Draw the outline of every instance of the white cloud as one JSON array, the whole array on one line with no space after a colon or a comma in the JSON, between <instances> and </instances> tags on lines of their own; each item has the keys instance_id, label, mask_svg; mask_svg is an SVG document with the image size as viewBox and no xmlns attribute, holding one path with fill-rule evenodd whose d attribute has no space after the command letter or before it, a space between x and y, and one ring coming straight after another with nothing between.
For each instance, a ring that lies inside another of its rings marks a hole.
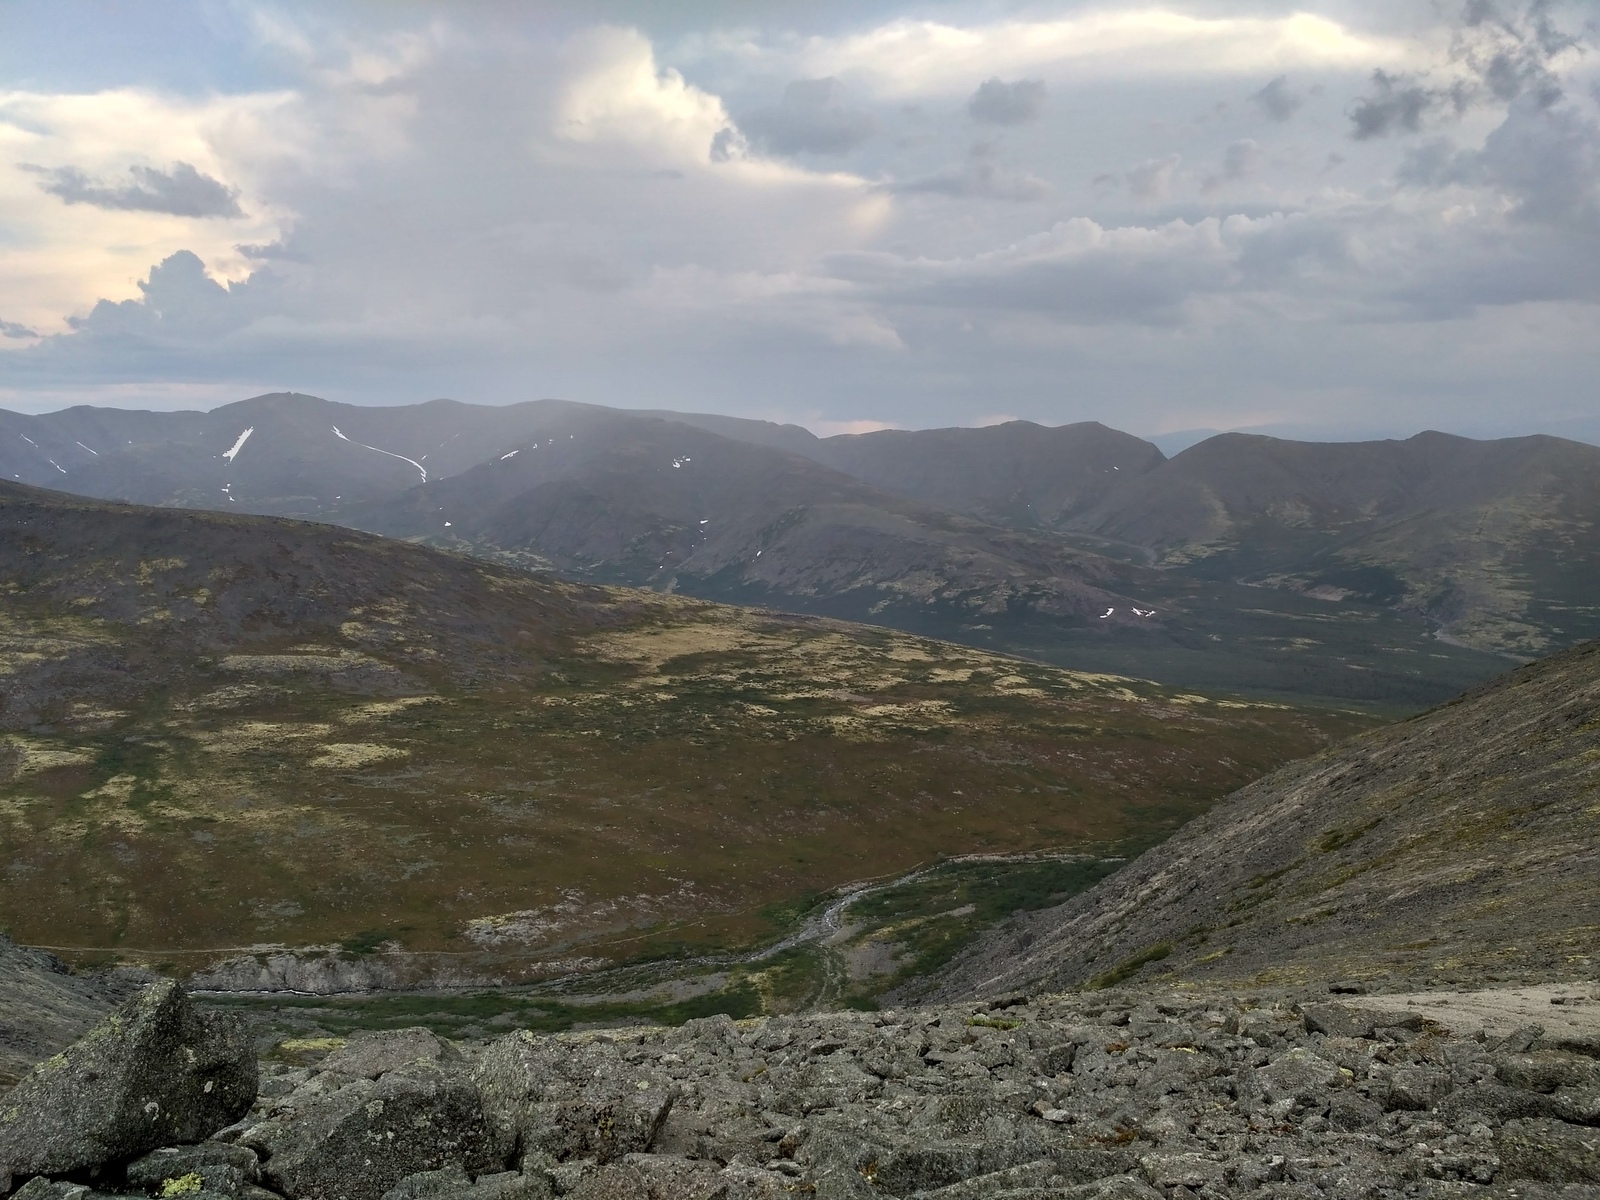
<instances>
[{"instance_id":1,"label":"white cloud","mask_svg":"<svg viewBox=\"0 0 1600 1200\"><path fill-rule=\"evenodd\" d=\"M1051 20L1011 20L966 26L906 16L857 33L765 41L745 35L687 39L684 54L696 60L736 64L745 71L787 69L796 74L861 78L892 97L965 94L990 77L1035 73L1083 80L1274 73L1294 68L1367 69L1411 63L1419 56L1417 48L1397 39L1360 33L1329 18L1304 11L1280 17L1204 17L1164 8L1106 8L1102 11Z\"/></svg>"},{"instance_id":2,"label":"white cloud","mask_svg":"<svg viewBox=\"0 0 1600 1200\"><path fill-rule=\"evenodd\" d=\"M244 278L252 265L233 248L239 242L271 242L282 234L287 213L258 195L245 147L277 142L270 130L293 98L283 92L189 100L138 89L118 89L88 94L0 93L0 205L13 232L0 282L0 313L41 331L61 330L66 316L101 297L121 299L138 295L135 283L152 264L183 248L195 250L222 278ZM189 164L197 174L238 190L239 217L225 218L68 202L40 185L70 179L73 173L86 180L127 178L131 167L170 172L173 163Z\"/></svg>"},{"instance_id":3,"label":"white cloud","mask_svg":"<svg viewBox=\"0 0 1600 1200\"><path fill-rule=\"evenodd\" d=\"M7 270L0 273L0 405L40 404L45 397L151 404L281 387L382 400L537 396L810 415L806 423L940 424L998 411L1044 421L1110 417L1151 429L1160 414L1107 413L1104 397L1146 395L1211 413L1278 414L1392 386L1440 423L1438 395L1486 394L1497 379L1564 405L1581 391L1600 291L1600 109L1573 53L1549 59L1566 98L1528 87L1508 104L1486 83L1470 111L1422 137L1352 138L1350 116L1376 68L1439 88L1471 67L1448 59L1449 29L1423 26L1407 41L1368 34L1385 15L1365 0L1342 3L1342 22L1209 1L1186 15L1141 6L993 22L978 0L955 0L932 22L904 7L872 26L795 37L772 20L743 35L672 41L566 16L557 33L512 5L493 23L470 5L417 25L409 9L330 9L283 0L258 22L261 90L186 95L131 86L0 94L0 204L6 212ZM975 144L972 99L993 80L1040 84L990 94L988 138Z\"/></svg>"},{"instance_id":4,"label":"white cloud","mask_svg":"<svg viewBox=\"0 0 1600 1200\"><path fill-rule=\"evenodd\" d=\"M645 152L664 161L707 166L712 160L713 140L732 124L720 99L686 83L678 71L658 67L652 44L636 30L601 26L575 37L566 49L568 76L551 124L555 136L575 143L623 143L636 153Z\"/></svg>"}]
</instances>

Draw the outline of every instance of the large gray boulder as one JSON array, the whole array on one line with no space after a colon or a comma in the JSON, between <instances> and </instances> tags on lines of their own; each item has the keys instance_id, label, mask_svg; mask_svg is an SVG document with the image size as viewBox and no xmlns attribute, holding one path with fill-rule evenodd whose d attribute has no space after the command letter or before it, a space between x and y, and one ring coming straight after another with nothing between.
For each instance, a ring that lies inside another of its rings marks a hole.
<instances>
[{"instance_id":1,"label":"large gray boulder","mask_svg":"<svg viewBox=\"0 0 1600 1200\"><path fill-rule=\"evenodd\" d=\"M257 1091L257 1059L241 1021L235 1016L198 1012L176 981L163 980L147 988L66 1050L35 1066L0 1103L0 1194L8 1190L13 1177L63 1175L133 1158L170 1144L200 1141L246 1114Z\"/></svg>"},{"instance_id":2,"label":"large gray boulder","mask_svg":"<svg viewBox=\"0 0 1600 1200\"><path fill-rule=\"evenodd\" d=\"M494 1151L478 1088L465 1072L436 1061L416 1059L372 1079L358 1077L327 1089L319 1078L285 1099L271 1117L245 1131L239 1142L263 1156L262 1175L271 1188L297 1200L378 1200L408 1176L458 1166L472 1173L497 1170L506 1165Z\"/></svg>"},{"instance_id":3,"label":"large gray boulder","mask_svg":"<svg viewBox=\"0 0 1600 1200\"><path fill-rule=\"evenodd\" d=\"M1600 1184L1600 1129L1569 1124L1558 1120L1530 1119L1509 1121L1497 1134L1496 1143L1502 1165L1502 1173L1507 1180L1531 1179L1556 1184Z\"/></svg>"}]
</instances>

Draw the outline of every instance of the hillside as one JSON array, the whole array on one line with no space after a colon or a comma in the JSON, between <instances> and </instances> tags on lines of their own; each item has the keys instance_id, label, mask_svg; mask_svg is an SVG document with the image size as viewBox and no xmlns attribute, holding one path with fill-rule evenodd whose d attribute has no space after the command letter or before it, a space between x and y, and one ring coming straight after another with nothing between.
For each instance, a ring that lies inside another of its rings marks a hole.
<instances>
[{"instance_id":1,"label":"hillside","mask_svg":"<svg viewBox=\"0 0 1600 1200\"><path fill-rule=\"evenodd\" d=\"M344 515L344 519L375 531L528 562L578 576L713 598L821 608L834 615L898 624L941 617L953 622L1038 614L1099 632L1144 620L1133 611L1149 603L1123 594L1155 579L1153 573L1024 533L1010 531L881 491L801 457L727 438L684 424L623 414L581 413L492 462Z\"/></svg>"},{"instance_id":2,"label":"hillside","mask_svg":"<svg viewBox=\"0 0 1600 1200\"><path fill-rule=\"evenodd\" d=\"M1208 439L1138 477L1129 478L1065 521L1062 528L1150 550L1158 564L1198 578L1237 579L1325 598L1330 605L1355 601L1419 613L1452 638L1482 650L1532 656L1600 634L1600 605L1594 601L1600 557L1600 448L1547 436L1479 441L1431 432L1402 441L1337 444L1300 443L1234 433Z\"/></svg>"},{"instance_id":3,"label":"hillside","mask_svg":"<svg viewBox=\"0 0 1600 1200\"><path fill-rule=\"evenodd\" d=\"M1024 420L985 427L911 431L893 430L830 437L801 452L876 487L991 521L1026 528L1055 526L1070 515L1092 507L1125 476L1136 477L1155 469L1165 458L1151 443L1092 421L1050 428Z\"/></svg>"},{"instance_id":4,"label":"hillside","mask_svg":"<svg viewBox=\"0 0 1600 1200\"><path fill-rule=\"evenodd\" d=\"M930 984L934 996L990 994L1017 988L1060 989L1117 981L1299 984L1347 978L1391 989L1410 983L1593 978L1600 910L1600 644L1590 643L1515 671L1435 711L1363 736L1254 783L1099 885L1058 907L1020 917L981 939L951 973Z\"/></svg>"},{"instance_id":5,"label":"hillside","mask_svg":"<svg viewBox=\"0 0 1600 1200\"><path fill-rule=\"evenodd\" d=\"M1401 712L1438 702L1500 670L1506 656L1537 654L1600 632L1600 612L1590 599L1597 574L1595 449L1551 438L1482 443L1431 434L1405 442L1321 445L1224 434L1166 461L1150 444L1092 423L1050 429L1019 421L981 429L893 431L818 439L799 427L711 415L631 412L549 400L499 407L442 402L377 409L279 393L196 414L76 408L32 418L0 412L0 475L104 498L335 521L597 580L863 621L1083 669L1133 674L1183 686L1302 701L1313 697Z\"/></svg>"},{"instance_id":6,"label":"hillside","mask_svg":"<svg viewBox=\"0 0 1600 1200\"><path fill-rule=\"evenodd\" d=\"M428 977L519 976L692 945L740 944L778 936L818 892L951 854L1081 848L1158 835L1247 779L1361 725L1343 714L1216 702L1137 681L1067 672L879 629L763 614L656 594L577 585L344 529L260 517L126 506L0 484L0 670L8 677L0 726L0 903L6 931L20 942L189 970L257 946L394 947L431 954Z\"/></svg>"},{"instance_id":7,"label":"hillside","mask_svg":"<svg viewBox=\"0 0 1600 1200\"><path fill-rule=\"evenodd\" d=\"M0 411L0 479L132 502L303 517L328 517L341 507L398 495L428 479L447 477L496 458L559 424L564 431L618 418L618 411L550 399L496 407L443 400L387 407L349 405L293 393L275 392L203 412L151 412L81 406L35 416ZM687 415L685 422L703 422L726 435L802 445L817 440L796 427L706 415Z\"/></svg>"}]
</instances>

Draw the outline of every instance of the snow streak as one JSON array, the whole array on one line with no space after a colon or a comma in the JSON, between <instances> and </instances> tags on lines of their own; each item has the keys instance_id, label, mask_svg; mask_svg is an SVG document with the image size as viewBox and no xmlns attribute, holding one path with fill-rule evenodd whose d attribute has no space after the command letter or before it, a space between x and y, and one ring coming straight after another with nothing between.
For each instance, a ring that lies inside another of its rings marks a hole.
<instances>
[{"instance_id":1,"label":"snow streak","mask_svg":"<svg viewBox=\"0 0 1600 1200\"><path fill-rule=\"evenodd\" d=\"M349 438L335 426L331 429L337 437L352 444L401 460L417 468L421 475L422 482L427 482L427 470L421 463L408 457L355 441Z\"/></svg>"},{"instance_id":2,"label":"snow streak","mask_svg":"<svg viewBox=\"0 0 1600 1200\"><path fill-rule=\"evenodd\" d=\"M231 462L235 459L237 455L253 432L254 427L248 427L241 433L228 451L224 452L223 457Z\"/></svg>"}]
</instances>

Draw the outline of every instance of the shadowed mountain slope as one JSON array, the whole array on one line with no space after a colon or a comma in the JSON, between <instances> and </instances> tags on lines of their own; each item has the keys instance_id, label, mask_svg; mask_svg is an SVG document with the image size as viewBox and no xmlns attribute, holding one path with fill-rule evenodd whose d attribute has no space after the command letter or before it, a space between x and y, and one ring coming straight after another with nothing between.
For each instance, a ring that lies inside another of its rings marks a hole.
<instances>
[{"instance_id":1,"label":"shadowed mountain slope","mask_svg":"<svg viewBox=\"0 0 1600 1200\"><path fill-rule=\"evenodd\" d=\"M822 439L814 449L799 451L879 488L992 521L1026 527L1054 526L1065 517L1094 505L1125 475L1134 478L1162 464L1163 454L1148 442L1092 421L1050 428L1021 420L993 426L912 431L890 430Z\"/></svg>"},{"instance_id":2,"label":"shadowed mountain slope","mask_svg":"<svg viewBox=\"0 0 1600 1200\"><path fill-rule=\"evenodd\" d=\"M1438 701L1497 670L1496 656L1534 654L1600 633L1596 449L1547 437L1483 443L1441 435L1340 447L1225 434L1165 462L1150 444L1092 423L1050 429L1023 422L972 430L891 431L818 440L802 428L702 414L647 414L548 400L496 408L445 401L376 409L278 393L203 413L145 413L79 407L34 418L0 412L0 477L160 505L297 516L373 528L573 575L877 623L1079 667L1128 673L1188 686L1409 708Z\"/></svg>"},{"instance_id":3,"label":"shadowed mountain slope","mask_svg":"<svg viewBox=\"0 0 1600 1200\"><path fill-rule=\"evenodd\" d=\"M644 592L575 584L350 530L265 517L128 506L0 483L0 909L7 933L30 944L187 969L276 946L416 951L418 979L525 978L688 945L744 943L783 932L768 907L949 854L1064 849L1156 836L1255 774L1366 723L1344 715L1209 700L1138 681L1079 674L879 629L765 614Z\"/></svg>"},{"instance_id":4,"label":"shadowed mountain slope","mask_svg":"<svg viewBox=\"0 0 1600 1200\"><path fill-rule=\"evenodd\" d=\"M1600 448L1549 436L1479 441L1429 431L1404 441L1337 444L1300 443L1240 434L1221 435L1194 446L1142 476L1121 481L1100 500L1069 518L1067 528L1154 551L1158 563L1199 577L1237 578L1322 596L1335 603L1350 598L1414 611L1441 625L1447 634L1478 649L1532 655L1600 633Z\"/></svg>"},{"instance_id":5,"label":"shadowed mountain slope","mask_svg":"<svg viewBox=\"0 0 1600 1200\"><path fill-rule=\"evenodd\" d=\"M431 539L592 578L720 598L825 606L830 613L894 622L908 611L934 610L970 620L1037 613L1084 627L1112 608L1106 628L1146 620L1123 594L1154 574L1048 539L991 525L873 488L806 458L731 440L692 426L618 413L609 422L579 413L573 422L552 424L545 437L470 471L411 490L401 499L346 513L345 519L389 535Z\"/></svg>"},{"instance_id":6,"label":"shadowed mountain slope","mask_svg":"<svg viewBox=\"0 0 1600 1200\"><path fill-rule=\"evenodd\" d=\"M1460 980L1593 978L1600 948L1600 643L1590 643L1522 668L1432 712L1361 737L1252 784L1100 884L1064 905L1017 918L982 938L949 974L926 985L935 996L990 994L1017 988L1061 989L1123 980L1287 983L1354 978L1376 985Z\"/></svg>"},{"instance_id":7,"label":"shadowed mountain slope","mask_svg":"<svg viewBox=\"0 0 1600 1200\"><path fill-rule=\"evenodd\" d=\"M422 482L459 473L528 442L556 423L567 432L588 422L613 422L618 411L552 399L505 406L470 405L448 400L389 407L348 405L287 392L260 396L205 412L160 413L81 406L35 417L0 411L0 479L71 490L80 494L152 504L323 518L344 506L397 495ZM799 427L706 415L683 417L756 442L808 444L817 440Z\"/></svg>"}]
</instances>

